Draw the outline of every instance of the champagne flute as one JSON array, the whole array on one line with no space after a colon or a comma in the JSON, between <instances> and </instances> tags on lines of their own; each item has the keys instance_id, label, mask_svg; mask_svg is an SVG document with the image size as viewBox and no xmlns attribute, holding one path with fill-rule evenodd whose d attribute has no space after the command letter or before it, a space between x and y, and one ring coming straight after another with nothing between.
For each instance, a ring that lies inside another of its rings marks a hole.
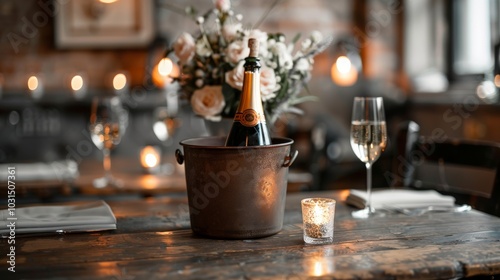
<instances>
[{"instance_id":1,"label":"champagne flute","mask_svg":"<svg viewBox=\"0 0 500 280\"><path fill-rule=\"evenodd\" d=\"M89 129L91 134L91 138L96 147L103 151L103 167L105 173L103 177L95 179L93 182L94 187L98 188L111 187L122 187L124 183L111 175L111 164L110 153L113 148L120 143L124 130L124 114L126 111L124 110L118 97L105 97L103 98L94 98L92 103Z\"/></svg>"},{"instance_id":2,"label":"champagne flute","mask_svg":"<svg viewBox=\"0 0 500 280\"><path fill-rule=\"evenodd\" d=\"M353 107L350 138L351 146L354 152L359 159L364 162L367 170L367 193L366 204L364 209L352 212L352 216L356 218L367 218L375 212L371 205L372 179L372 165L380 156L387 144L387 136L383 102L382 97L355 97Z\"/></svg>"}]
</instances>

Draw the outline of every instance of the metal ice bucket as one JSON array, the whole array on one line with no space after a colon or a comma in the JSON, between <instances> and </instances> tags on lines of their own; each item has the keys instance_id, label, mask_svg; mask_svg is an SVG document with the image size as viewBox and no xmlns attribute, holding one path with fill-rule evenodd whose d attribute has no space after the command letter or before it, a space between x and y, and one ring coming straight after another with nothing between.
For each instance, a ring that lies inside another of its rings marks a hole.
<instances>
[{"instance_id":1,"label":"metal ice bucket","mask_svg":"<svg viewBox=\"0 0 500 280\"><path fill-rule=\"evenodd\" d=\"M286 138L272 138L272 145L264 146L238 147L224 147L225 138L221 137L190 138L179 143L183 146L184 155L180 150L176 150L176 157L179 164L185 163L185 171L191 226L193 233L216 238L242 239L263 237L278 233L282 229L286 195L288 168L293 162L297 155L297 151L291 152L291 146L293 140Z\"/></svg>"}]
</instances>

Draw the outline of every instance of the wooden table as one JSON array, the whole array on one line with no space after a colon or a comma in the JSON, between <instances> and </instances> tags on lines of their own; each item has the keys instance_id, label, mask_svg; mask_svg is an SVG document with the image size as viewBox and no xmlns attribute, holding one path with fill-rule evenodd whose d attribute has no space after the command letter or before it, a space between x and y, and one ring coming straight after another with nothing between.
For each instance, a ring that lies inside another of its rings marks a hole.
<instances>
[{"instance_id":1,"label":"wooden table","mask_svg":"<svg viewBox=\"0 0 500 280\"><path fill-rule=\"evenodd\" d=\"M409 216L398 214L364 220L352 219L350 213L351 209L341 202L347 191L288 194L284 226L282 232L270 237L251 240L215 240L194 236L189 228L187 201L185 195L139 200L109 202L118 220L118 230L98 233L77 233L55 236L16 238L16 274L7 271L6 256L9 246L4 238L0 243L0 279L178 279L205 279L209 278L232 279L302 279L314 276L324 276L329 279L446 279L482 275L500 274L500 219L475 211L463 213L429 213L419 216ZM329 245L305 245L302 238L300 200L306 197L332 197L337 199L334 243Z\"/></svg>"}]
</instances>

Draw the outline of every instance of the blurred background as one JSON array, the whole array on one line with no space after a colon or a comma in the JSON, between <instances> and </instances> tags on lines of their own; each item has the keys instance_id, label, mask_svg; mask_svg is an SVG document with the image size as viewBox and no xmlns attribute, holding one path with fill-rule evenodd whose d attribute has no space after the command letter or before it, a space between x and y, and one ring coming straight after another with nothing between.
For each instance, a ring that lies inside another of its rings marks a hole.
<instances>
[{"instance_id":1,"label":"blurred background","mask_svg":"<svg viewBox=\"0 0 500 280\"><path fill-rule=\"evenodd\" d=\"M157 192L182 189L183 173L175 162L174 153L183 139L214 134L214 130L201 118L193 114L187 101L175 98L175 88L165 88L155 82L155 70L166 50L183 32L194 33L199 29L192 19L184 15L184 8L190 5L202 12L213 8L213 1L175 0L115 0L55 0L25 1L1 0L0 5L0 162L6 166L24 163L44 163L71 160L76 166L65 167L71 180L59 177L47 184L26 180L25 196L50 197L77 192L98 192L89 186L91 179L102 174L102 153L93 143L89 132L93 96L117 95L123 105L125 133L111 155L113 173L148 196ZM315 30L333 38L332 44L315 58L314 68L308 89L320 101L303 103L304 116L287 115L272 128L273 134L292 138L299 155L290 172L289 191L353 188L365 188L365 167L354 155L349 143L350 122L353 96L383 96L388 127L389 144L381 159L374 165L374 187L387 187L394 183L385 173L391 170L397 154L396 135L405 121L412 120L420 125L420 135L428 136L438 133L446 137L500 142L500 108L497 91L500 86L499 52L500 36L500 2L493 0L312 0L251 1L232 0L233 11L243 14L243 24L250 26L260 21L259 29L269 32L281 32L291 39L298 33L307 34ZM353 73L343 77L334 66L340 55L349 57ZM144 149L149 145L157 161L152 168L145 162Z\"/></svg>"}]
</instances>

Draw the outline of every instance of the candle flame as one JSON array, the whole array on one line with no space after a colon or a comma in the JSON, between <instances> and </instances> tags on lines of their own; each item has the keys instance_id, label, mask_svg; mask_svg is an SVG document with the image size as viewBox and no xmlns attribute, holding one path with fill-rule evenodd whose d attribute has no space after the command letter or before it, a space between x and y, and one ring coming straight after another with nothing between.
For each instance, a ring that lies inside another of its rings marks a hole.
<instances>
[{"instance_id":1,"label":"candle flame","mask_svg":"<svg viewBox=\"0 0 500 280\"><path fill-rule=\"evenodd\" d=\"M352 65L351 66L351 61L345 56L341 56L337 59L336 64L336 66L338 71L343 74L346 74L350 72Z\"/></svg>"},{"instance_id":2,"label":"candle flame","mask_svg":"<svg viewBox=\"0 0 500 280\"><path fill-rule=\"evenodd\" d=\"M127 79L125 75L122 73L118 73L120 74L116 74L113 79L113 86L115 90L121 90L125 87L127 83Z\"/></svg>"},{"instance_id":3,"label":"candle flame","mask_svg":"<svg viewBox=\"0 0 500 280\"><path fill-rule=\"evenodd\" d=\"M166 77L170 75L172 73L173 69L173 64L171 59L169 58L164 58L159 62L158 67L158 71L160 75Z\"/></svg>"},{"instance_id":4,"label":"candle flame","mask_svg":"<svg viewBox=\"0 0 500 280\"><path fill-rule=\"evenodd\" d=\"M29 90L33 91L37 89L39 85L39 82L37 77L35 76L31 76L30 78L29 76L28 82L28 86Z\"/></svg>"},{"instance_id":5,"label":"candle flame","mask_svg":"<svg viewBox=\"0 0 500 280\"><path fill-rule=\"evenodd\" d=\"M141 150L140 155L140 160L142 167L150 169L158 166L160 162L160 156L159 151L152 146L146 146Z\"/></svg>"},{"instance_id":6,"label":"candle flame","mask_svg":"<svg viewBox=\"0 0 500 280\"><path fill-rule=\"evenodd\" d=\"M317 205L314 205L313 212L313 223L318 225L323 224L324 224L328 221L325 221L325 216L324 211L326 211L327 210Z\"/></svg>"},{"instance_id":7,"label":"candle flame","mask_svg":"<svg viewBox=\"0 0 500 280\"><path fill-rule=\"evenodd\" d=\"M340 86L351 86L357 81L358 75L358 70L352 65L351 61L348 57L344 56L340 56L332 66L331 69L331 77L334 82Z\"/></svg>"},{"instance_id":8,"label":"candle flame","mask_svg":"<svg viewBox=\"0 0 500 280\"><path fill-rule=\"evenodd\" d=\"M157 165L158 161L157 157L153 154L147 154L145 158L145 162L148 168L149 167L155 167Z\"/></svg>"},{"instance_id":9,"label":"candle flame","mask_svg":"<svg viewBox=\"0 0 500 280\"><path fill-rule=\"evenodd\" d=\"M82 89L83 85L83 78L79 75L75 75L71 80L71 87L74 91L78 91L78 90Z\"/></svg>"}]
</instances>

